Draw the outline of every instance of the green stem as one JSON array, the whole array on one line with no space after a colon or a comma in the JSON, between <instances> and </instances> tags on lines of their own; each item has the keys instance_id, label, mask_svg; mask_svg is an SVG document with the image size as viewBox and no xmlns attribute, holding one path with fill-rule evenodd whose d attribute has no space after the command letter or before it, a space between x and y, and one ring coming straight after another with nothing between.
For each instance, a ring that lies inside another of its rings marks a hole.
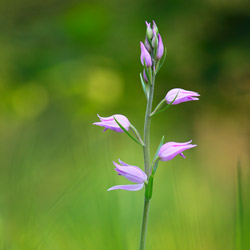
<instances>
[{"instance_id":1,"label":"green stem","mask_svg":"<svg viewBox=\"0 0 250 250\"><path fill-rule=\"evenodd\" d=\"M143 150L144 156L144 161L145 171L148 177L150 176L150 126L151 118L150 116L152 108L153 99L154 89L155 79L155 75L153 72L152 81L152 82L150 86L149 101L148 99L147 105L145 117L144 130L144 146Z\"/></svg>"},{"instance_id":2,"label":"green stem","mask_svg":"<svg viewBox=\"0 0 250 250\"><path fill-rule=\"evenodd\" d=\"M146 200L145 198L144 205L143 217L142 226L141 237L140 246L140 250L144 250L145 249L146 241L147 226L148 220L149 210L150 200Z\"/></svg>"},{"instance_id":3,"label":"green stem","mask_svg":"<svg viewBox=\"0 0 250 250\"><path fill-rule=\"evenodd\" d=\"M149 96L147 104L145 117L144 130L144 145L143 149L144 159L145 172L147 175L149 180L149 178L151 173L150 164L150 124L151 118L150 116L152 108L153 99L154 91L155 77L155 73L153 70L152 75L152 80L150 84ZM143 218L142 225L141 233L140 250L144 250L145 249L148 218L150 202L150 200L145 199L144 204ZM154 67L154 63L152 67L153 69Z\"/></svg>"}]
</instances>

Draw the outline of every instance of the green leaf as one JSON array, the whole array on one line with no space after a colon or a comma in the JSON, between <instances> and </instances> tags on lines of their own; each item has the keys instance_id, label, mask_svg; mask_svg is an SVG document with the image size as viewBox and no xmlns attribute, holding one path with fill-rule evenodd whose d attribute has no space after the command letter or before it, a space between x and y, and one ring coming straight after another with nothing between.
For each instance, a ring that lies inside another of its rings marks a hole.
<instances>
[{"instance_id":1,"label":"green leaf","mask_svg":"<svg viewBox=\"0 0 250 250\"><path fill-rule=\"evenodd\" d=\"M146 187L145 194L145 199L149 201L151 199L153 191L153 184L154 174L153 172L149 178L148 183Z\"/></svg>"},{"instance_id":2,"label":"green leaf","mask_svg":"<svg viewBox=\"0 0 250 250\"><path fill-rule=\"evenodd\" d=\"M142 75L142 73L140 73L140 78L143 90L147 100L148 100L148 96L149 97L147 85L146 86L147 82L145 85Z\"/></svg>"},{"instance_id":3,"label":"green leaf","mask_svg":"<svg viewBox=\"0 0 250 250\"><path fill-rule=\"evenodd\" d=\"M156 72L157 74L158 72L164 63L166 58L167 53L167 49L165 46L164 54L160 62L160 65L157 67Z\"/></svg>"},{"instance_id":4,"label":"green leaf","mask_svg":"<svg viewBox=\"0 0 250 250\"><path fill-rule=\"evenodd\" d=\"M113 117L114 119L120 128L133 140L137 143L142 146L145 146L143 145L134 137L120 124L114 116Z\"/></svg>"},{"instance_id":5,"label":"green leaf","mask_svg":"<svg viewBox=\"0 0 250 250\"><path fill-rule=\"evenodd\" d=\"M162 146L164 142L164 137L163 135L160 143L155 154L152 165L153 172L155 173L157 169L158 165L158 155L159 151Z\"/></svg>"}]
</instances>

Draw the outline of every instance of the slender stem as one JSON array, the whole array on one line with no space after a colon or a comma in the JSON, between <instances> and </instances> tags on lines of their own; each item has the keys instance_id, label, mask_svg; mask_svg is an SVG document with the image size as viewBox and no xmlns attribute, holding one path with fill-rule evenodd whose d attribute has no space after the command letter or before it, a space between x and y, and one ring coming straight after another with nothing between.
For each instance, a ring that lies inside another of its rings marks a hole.
<instances>
[{"instance_id":1,"label":"slender stem","mask_svg":"<svg viewBox=\"0 0 250 250\"><path fill-rule=\"evenodd\" d=\"M143 218L142 225L141 237L140 246L140 250L144 250L145 249L146 241L147 225L148 221L149 209L150 201L145 199L144 204Z\"/></svg>"},{"instance_id":2,"label":"slender stem","mask_svg":"<svg viewBox=\"0 0 250 250\"><path fill-rule=\"evenodd\" d=\"M150 176L150 136L150 126L151 118L150 116L152 108L153 99L154 89L155 79L155 75L153 72L152 78L152 82L150 86L149 101L148 99L147 105L145 117L144 130L144 145L145 145L143 149L144 157L144 161L145 171L148 177Z\"/></svg>"},{"instance_id":3,"label":"slender stem","mask_svg":"<svg viewBox=\"0 0 250 250\"><path fill-rule=\"evenodd\" d=\"M150 124L151 118L150 116L152 108L153 99L154 91L155 77L155 73L153 70L152 75L152 80L150 85L149 96L147 104L145 117L144 130L144 148L143 146L144 160L145 172L149 178L151 173L150 164ZM150 201L150 200L145 199L144 203L144 207L142 225L141 233L140 250L144 250L145 249L146 241L146 237L148 220ZM153 69L154 67L154 63L152 67Z\"/></svg>"}]
</instances>

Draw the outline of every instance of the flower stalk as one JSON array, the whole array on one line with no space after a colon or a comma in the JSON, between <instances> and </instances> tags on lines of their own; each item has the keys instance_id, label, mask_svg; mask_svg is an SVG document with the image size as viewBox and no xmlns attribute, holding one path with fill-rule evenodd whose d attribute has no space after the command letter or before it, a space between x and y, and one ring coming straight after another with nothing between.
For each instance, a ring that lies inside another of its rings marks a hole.
<instances>
[{"instance_id":1,"label":"flower stalk","mask_svg":"<svg viewBox=\"0 0 250 250\"><path fill-rule=\"evenodd\" d=\"M144 126L144 148L143 146L144 164L145 172L147 175L149 180L150 178L151 173L150 162L150 130L151 116L150 116L152 108L154 92L155 78L155 72L156 71L152 70L152 81L150 85L149 93L149 97L147 103ZM143 216L141 232L140 249L140 250L144 250L145 249L146 241L146 235L147 231L148 219L150 203L150 200L151 196L149 199L145 197L144 203ZM153 51L150 57L154 58L153 55ZM154 60L153 63L152 68L154 68ZM147 187L146 185L146 190L145 195L147 191ZM152 197L152 192L151 195Z\"/></svg>"}]
</instances>

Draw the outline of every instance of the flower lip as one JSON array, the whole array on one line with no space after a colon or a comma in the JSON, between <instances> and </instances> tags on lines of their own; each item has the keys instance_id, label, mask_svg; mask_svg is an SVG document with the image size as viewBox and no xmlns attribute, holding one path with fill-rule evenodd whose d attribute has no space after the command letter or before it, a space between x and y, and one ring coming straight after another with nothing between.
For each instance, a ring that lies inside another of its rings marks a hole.
<instances>
[{"instance_id":1,"label":"flower lip","mask_svg":"<svg viewBox=\"0 0 250 250\"><path fill-rule=\"evenodd\" d=\"M144 184L134 184L130 185L119 185L109 188L107 191L115 190L120 189L130 191L137 191L143 188Z\"/></svg>"},{"instance_id":2,"label":"flower lip","mask_svg":"<svg viewBox=\"0 0 250 250\"><path fill-rule=\"evenodd\" d=\"M165 99L168 104L169 104L174 100L174 102L171 104L174 105L184 102L199 100L198 96L199 97L200 95L196 92L185 90L180 88L176 88L171 90L166 94ZM175 97L176 97L175 101L174 99ZM176 96L177 94L177 97Z\"/></svg>"},{"instance_id":3,"label":"flower lip","mask_svg":"<svg viewBox=\"0 0 250 250\"><path fill-rule=\"evenodd\" d=\"M130 127L130 123L128 119L124 116L119 114L116 114L112 116L108 117L102 117L97 114L100 120L100 122L96 122L92 124L104 127L104 132L108 129L118 132L122 133L123 132L124 132L117 123L114 119L114 116L118 122L128 131Z\"/></svg>"},{"instance_id":4,"label":"flower lip","mask_svg":"<svg viewBox=\"0 0 250 250\"><path fill-rule=\"evenodd\" d=\"M183 157L185 158L185 157L182 152L186 150L198 146L194 144L191 144L192 140L190 140L190 141L182 143L176 142L170 142L166 143L161 147L159 151L158 156L161 161L167 161L171 160L176 156L179 154Z\"/></svg>"}]
</instances>

